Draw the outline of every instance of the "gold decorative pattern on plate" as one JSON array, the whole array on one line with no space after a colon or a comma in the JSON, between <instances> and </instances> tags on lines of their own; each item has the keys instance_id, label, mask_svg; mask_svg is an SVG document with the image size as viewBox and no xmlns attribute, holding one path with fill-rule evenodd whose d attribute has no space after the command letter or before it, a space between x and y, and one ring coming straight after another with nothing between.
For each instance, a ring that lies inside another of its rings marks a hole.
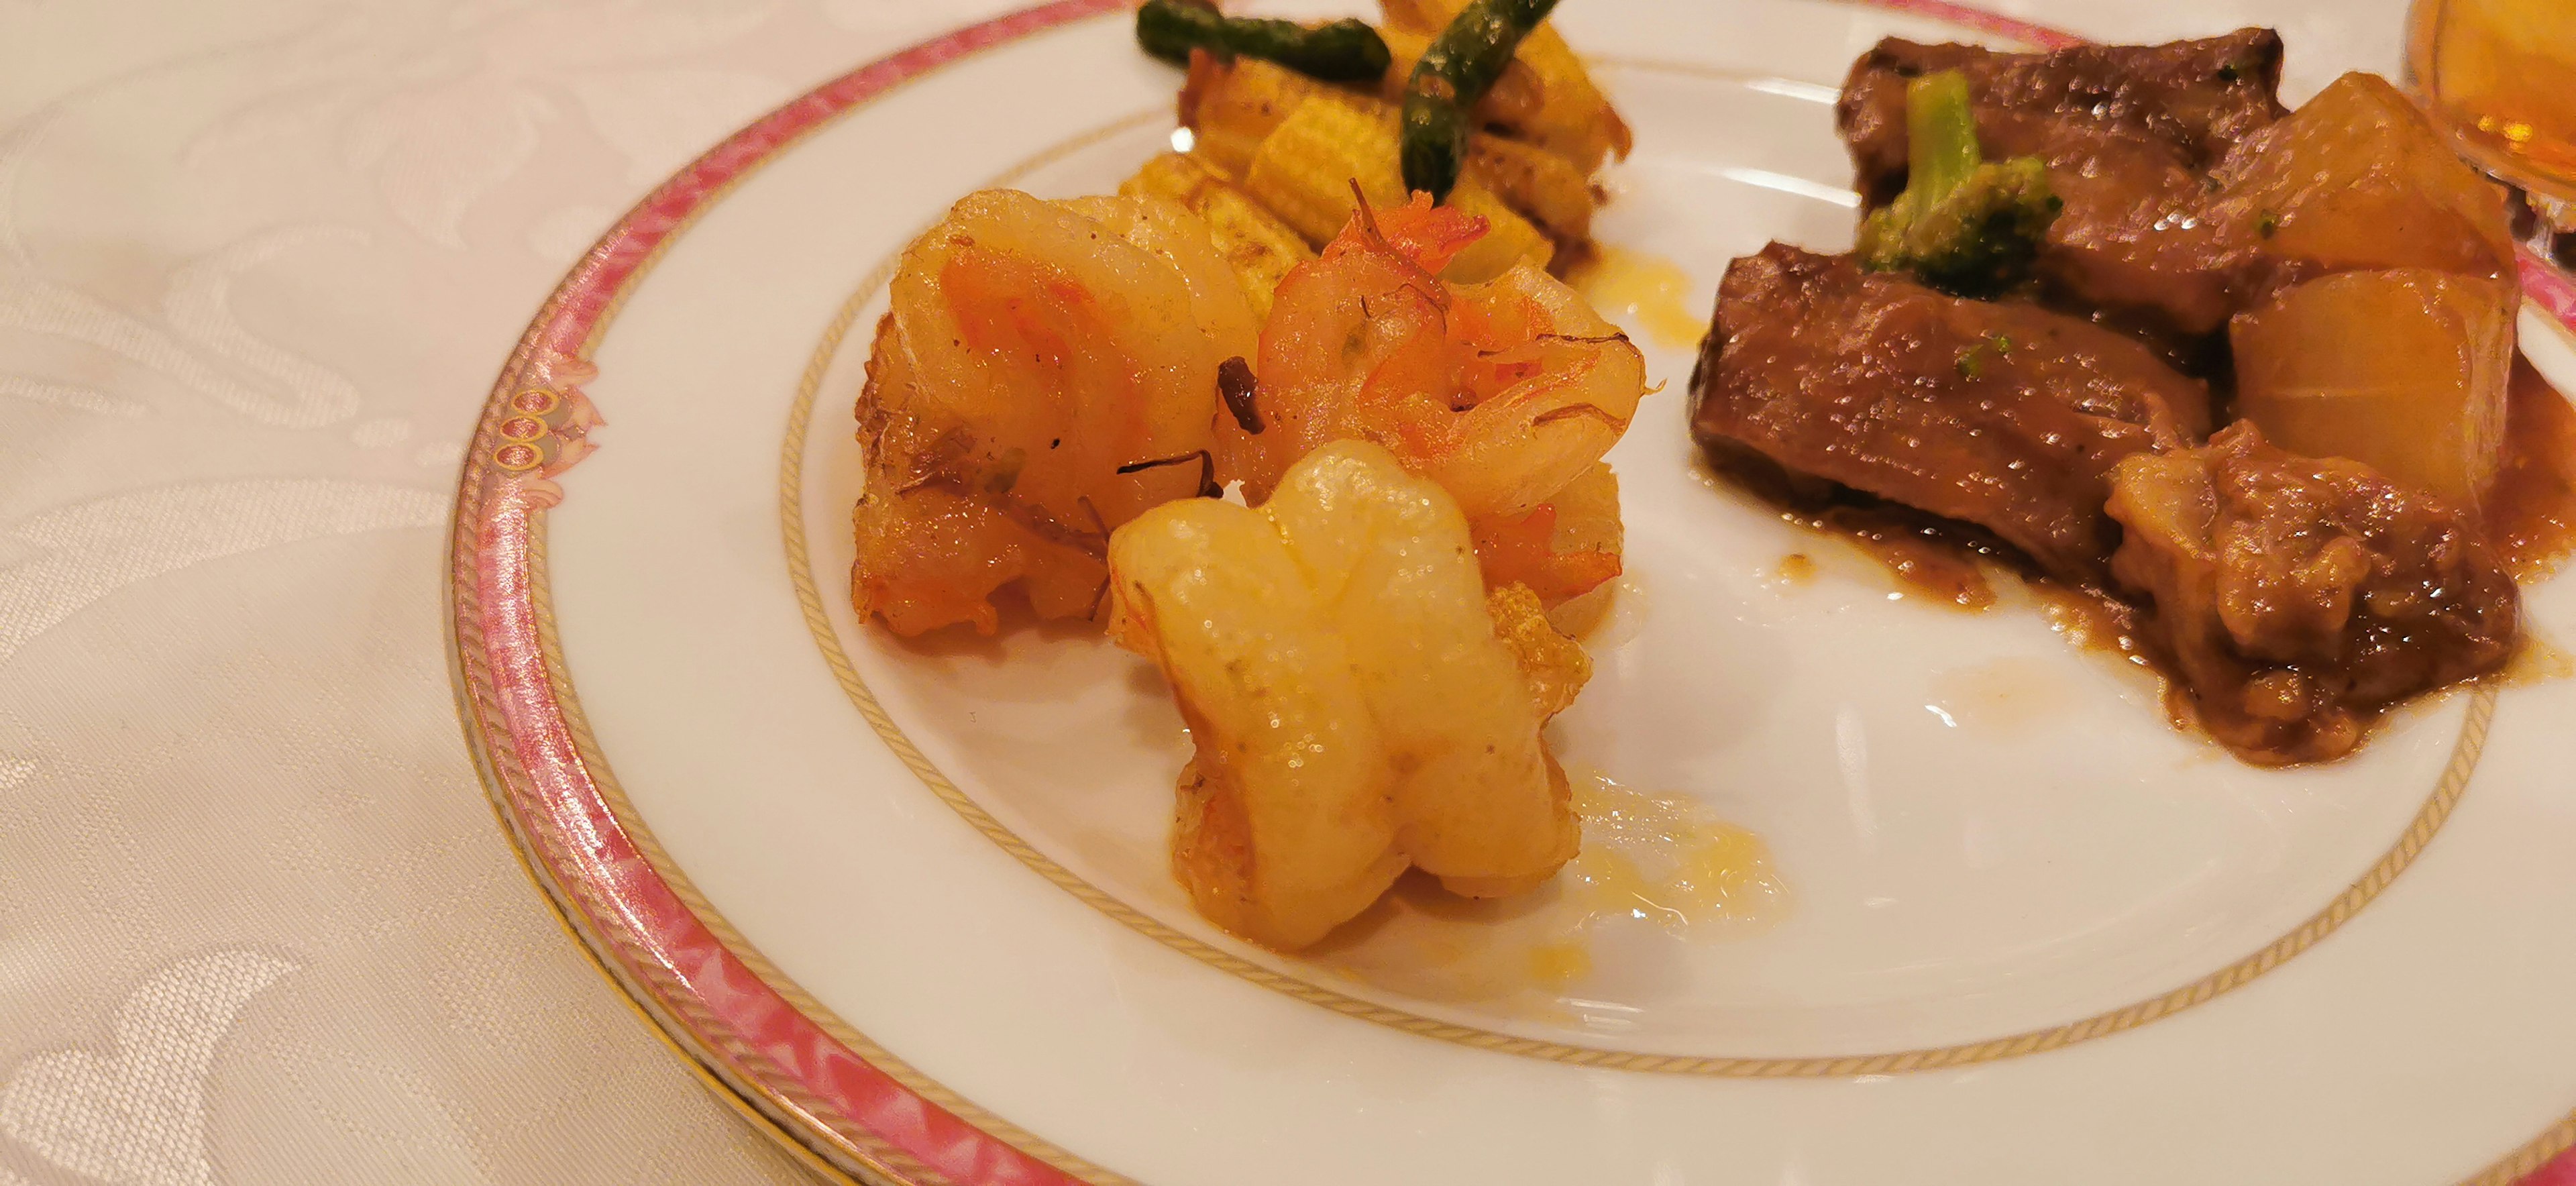
<instances>
[{"instance_id":1,"label":"gold decorative pattern on plate","mask_svg":"<svg viewBox=\"0 0 2576 1186\"><path fill-rule=\"evenodd\" d=\"M578 440L583 427L564 424L570 406L582 405L530 380L539 331L566 298L570 279L550 296L505 362L467 450L451 525L447 624L459 722L489 803L529 879L590 961L707 1084L811 1170L865 1186L958 1186L954 1181L858 1122L819 1105L788 1071L734 1036L691 987L674 982L658 956L625 931L591 925L590 918L608 916L614 907L590 881L558 876L543 854L577 851L569 837L529 835L511 804L510 782L528 770L507 729L485 720L478 707L500 701L483 641L462 627L480 598L468 573L480 550L474 535L490 471L532 478L566 440ZM1096 1186L1136 1186L1131 1179L1074 1155L960 1096L850 1026L765 958L710 904L657 841L619 785L588 724L562 655L547 566L547 519L541 506L527 512L528 591L544 676L585 772L636 852L715 940L789 1005L852 1054L909 1092L1031 1158ZM748 165L703 199L615 287L576 355L587 362L629 295L705 211L798 144L873 100L839 110ZM641 215L649 196L615 224L620 229Z\"/></svg>"},{"instance_id":2,"label":"gold decorative pattern on plate","mask_svg":"<svg viewBox=\"0 0 2576 1186\"><path fill-rule=\"evenodd\" d=\"M837 682L891 751L943 802L996 845L1053 884L1131 929L1200 962L1292 998L1403 1032L1474 1048L1587 1067L1725 1078L1808 1078L1900 1073L1966 1066L2048 1051L2134 1029L2197 1006L2254 980L2310 948L2360 912L2408 867L2443 826L2466 790L2487 737L2499 694L2493 680L2472 684L2461 730L2441 777L2403 832L2366 873L2294 929L2230 965L2167 993L2065 1024L1968 1043L1873 1054L1794 1057L1738 1057L1644 1053L1530 1038L1438 1019L1362 999L1275 969L1184 932L1138 910L1055 861L996 819L934 764L881 705L842 647L814 575L805 529L804 458L818 387L860 313L887 286L900 255L881 262L837 312L802 375L779 460L780 521L789 573L810 632ZM984 184L1003 187L1077 150L1141 125L1153 112L1123 118L1033 156Z\"/></svg>"},{"instance_id":3,"label":"gold decorative pattern on plate","mask_svg":"<svg viewBox=\"0 0 2576 1186\"><path fill-rule=\"evenodd\" d=\"M1132 1180L1087 1161L982 1108L923 1073L843 1021L767 959L714 908L647 829L635 822L641 818L609 767L582 710L563 661L546 573L544 534L534 534L536 607L546 669L579 752L610 808L626 827L640 854L717 939L792 1005L851 1051L919 1097L941 1107L1017 1149L1098 1186L1135 1186ZM871 1134L862 1134L901 1183L945 1183L945 1177ZM781 1076L779 1086L760 1085L764 1094L775 1096L809 1117L820 1113ZM747 1047L728 1051L755 1064L766 1057ZM695 1002L694 994L657 994L659 998ZM686 1032L703 1035L708 1027L693 1024Z\"/></svg>"},{"instance_id":4,"label":"gold decorative pattern on plate","mask_svg":"<svg viewBox=\"0 0 2576 1186\"><path fill-rule=\"evenodd\" d=\"M2347 921L2389 885L2437 833L2465 790L2495 711L2497 688L2477 685L2449 764L2412 824L2372 869L2298 928L2235 964L2166 995L2065 1026L1960 1046L1849 1058L1717 1059L1646 1055L1527 1040L1412 1015L1316 987L1174 930L1088 884L1012 834L930 764L880 706L843 653L813 581L801 514L803 450L820 379L858 312L891 275L891 259L844 306L803 376L791 414L781 468L781 514L793 584L815 640L844 690L894 752L950 807L1030 868L1129 927L1221 970L1348 1015L1445 1041L1572 1064L1685 1074L1780 1077L1865 1074L1963 1065L2047 1050L2141 1026L2237 988L2295 956ZM542 864L505 802L505 773L524 769L505 732L485 728L469 700L492 698L491 671L474 637L457 633L459 615L448 614L461 722L490 800L527 872L585 953L705 1080L814 1169L874 1184L940 1186L946 1179L867 1132L835 1150L860 1164L826 1163L789 1129L824 1127L812 1110L776 1087L777 1075L749 1083L710 1058L703 1019L672 1016L665 1002L692 998L631 980L618 965L654 966L587 925L582 912L601 905L586 887L562 885ZM660 847L619 788L583 717L557 639L544 553L544 513L531 513L533 589L546 677L588 768L644 858L727 948L830 1035L913 1091L1048 1164L1105 1184L1126 1180L1053 1147L948 1091L858 1033L772 966L704 900ZM554 393L539 386L513 391L528 360L525 339L503 370L463 468L457 525L469 523L483 467L504 468L497 450L528 442L503 427L513 415L543 418L556 411ZM2458 1186L2510 1186L2576 1143L2576 1111L2513 1151ZM661 254L658 249L618 289L580 353L588 357L626 297ZM1132 117L1021 164L1014 176L1138 122ZM1685 64L1609 61L1605 65L1710 73ZM718 193L692 211L690 220L723 196ZM451 580L450 597L474 596Z\"/></svg>"}]
</instances>

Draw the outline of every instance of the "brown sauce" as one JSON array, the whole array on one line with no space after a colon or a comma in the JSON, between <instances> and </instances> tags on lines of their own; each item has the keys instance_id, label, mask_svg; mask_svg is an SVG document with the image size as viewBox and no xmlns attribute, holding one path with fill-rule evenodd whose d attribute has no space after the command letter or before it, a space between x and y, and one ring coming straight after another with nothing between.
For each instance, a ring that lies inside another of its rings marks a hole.
<instances>
[{"instance_id":1,"label":"brown sauce","mask_svg":"<svg viewBox=\"0 0 2576 1186\"><path fill-rule=\"evenodd\" d=\"M1757 455L1703 451L1702 460L1717 482L1772 507L1786 521L1842 539L1885 567L1900 586L1931 602L1973 612L1989 608L1997 599L1984 569L1987 564L2021 567L2027 564L2018 553L1982 529L1847 490L1824 493L1801 485ZM1812 557L1798 552L1782 561L1777 574L1785 582L1802 584L1812 579L1817 567Z\"/></svg>"},{"instance_id":2,"label":"brown sauce","mask_svg":"<svg viewBox=\"0 0 2576 1186\"><path fill-rule=\"evenodd\" d=\"M2158 657L2139 627L2139 610L2099 589L2034 577L2024 579L2027 588L2054 630L2077 647L2113 656L2122 662L2164 676Z\"/></svg>"},{"instance_id":3,"label":"brown sauce","mask_svg":"<svg viewBox=\"0 0 2576 1186\"><path fill-rule=\"evenodd\" d=\"M2554 570L2576 547L2576 409L2524 359L2517 356L2510 384L2504 454L2486 506L2488 540L2516 580L2527 582Z\"/></svg>"},{"instance_id":4,"label":"brown sauce","mask_svg":"<svg viewBox=\"0 0 2576 1186\"><path fill-rule=\"evenodd\" d=\"M1979 559L1995 560L1995 553L1955 526L1902 508L1867 506L1835 506L1813 516L1787 515L1790 519L1839 535L1882 564L1900 585L1933 602L1975 613L1991 607L1997 599Z\"/></svg>"},{"instance_id":5,"label":"brown sauce","mask_svg":"<svg viewBox=\"0 0 2576 1186\"><path fill-rule=\"evenodd\" d=\"M2141 626L2141 610L2103 589L2069 584L2043 574L2022 554L1981 529L1845 490L1821 491L1821 484L1803 483L1759 459L1732 458L1712 451L1703 454L1717 480L1773 507L1784 519L1846 540L1883 565L1899 584L1932 601L1971 611L1983 610L1998 600L1988 574L1998 571L2018 579L2056 631L2081 649L2099 652L2155 678L2175 726L2196 731L2196 715L2171 663ZM2576 552L2576 407L2518 355L2509 388L2506 435L2498 475L2486 504L2484 534L2509 573L2524 585L2551 573ZM2498 677L2515 685L2576 677L2576 656L2525 629L2524 642ZM1810 561L1798 566L1798 577L1813 573Z\"/></svg>"},{"instance_id":6,"label":"brown sauce","mask_svg":"<svg viewBox=\"0 0 2576 1186\"><path fill-rule=\"evenodd\" d=\"M1885 566L1896 581L1934 601L1980 611L1996 601L1987 571L1998 567L2021 577L2041 599L2058 629L2083 645L2101 645L2148 664L2133 638L2135 610L2099 589L2069 587L2040 573L2020 553L1981 529L1845 490L1819 496L1763 465L1712 455L1703 458L1720 482L1768 504L1789 521L1845 539ZM2508 571L2524 584L2552 572L2576 550L2576 407L2518 354L2508 392L2507 428L2498 474L2487 501L2485 535ZM1813 574L1812 562L1802 554L1782 566L1782 577L1801 580Z\"/></svg>"}]
</instances>

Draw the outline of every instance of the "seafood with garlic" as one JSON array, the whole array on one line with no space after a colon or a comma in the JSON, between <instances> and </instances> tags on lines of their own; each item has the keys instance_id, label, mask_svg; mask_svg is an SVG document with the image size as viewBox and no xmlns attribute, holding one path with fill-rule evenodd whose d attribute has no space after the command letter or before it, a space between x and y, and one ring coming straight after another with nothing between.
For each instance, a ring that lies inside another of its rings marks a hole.
<instances>
[{"instance_id":1,"label":"seafood with garlic","mask_svg":"<svg viewBox=\"0 0 2576 1186\"><path fill-rule=\"evenodd\" d=\"M1292 269L1278 287L1257 357L1259 433L1225 433L1219 455L1220 478L1240 479L1249 498L1265 497L1289 465L1327 440L1364 439L1384 445L1410 470L1431 478L1456 499L1503 580L1527 583L1553 607L1602 584L1618 574L1615 483L1599 459L1624 433L1645 391L1643 355L1570 288L1525 261L1482 285L1441 280L1440 268L1485 233L1480 221L1417 196L1411 204L1377 211L1364 206L1317 260ZM1593 546L1559 552L1559 526L1588 527ZM1612 523L1566 524L1557 500L1571 491L1576 518L1608 516Z\"/></svg>"},{"instance_id":2,"label":"seafood with garlic","mask_svg":"<svg viewBox=\"0 0 2576 1186\"><path fill-rule=\"evenodd\" d=\"M1173 869L1203 915L1237 934L1283 950L1308 946L1367 907L1408 867L1419 867L1462 896L1507 896L1543 882L1574 854L1580 837L1567 782L1539 731L1550 710L1570 700L1587 667L1579 649L1546 626L1525 591L1494 598L1511 627L1499 633L1457 500L1373 443L1328 443L1293 465L1257 509L1209 499L1166 503L1117 530L1110 546L1114 638L1156 662L1170 682L1197 751L1180 777Z\"/></svg>"},{"instance_id":3,"label":"seafood with garlic","mask_svg":"<svg viewBox=\"0 0 2576 1186\"><path fill-rule=\"evenodd\" d=\"M1254 318L1232 271L1194 215L1154 198L1090 198L1050 203L1013 190L971 194L907 251L892 285L892 307L879 326L857 415L870 473L854 517L859 547L852 592L857 609L907 636L962 622L989 634L999 625L993 594L1015 582L1041 618L1086 617L1100 605L1108 533L1151 506L1203 492L1211 478L1219 366L1254 351Z\"/></svg>"},{"instance_id":4,"label":"seafood with garlic","mask_svg":"<svg viewBox=\"0 0 2576 1186\"><path fill-rule=\"evenodd\" d=\"M1090 619L1162 669L1197 747L1179 780L1172 867L1201 913L1232 933L1286 951L1310 945L1375 902L1401 872L1419 868L1462 896L1495 897L1535 888L1574 855L1580 836L1567 783L1539 728L1573 701L1591 672L1577 635L1605 609L1623 545L1617 480L1604 460L1646 393L1641 354L1548 268L1588 252L1596 167L1628 149L1628 130L1538 9L1491 28L1478 1L1390 4L1386 34L1355 20L1312 25L1235 17L1189 0L1149 0L1137 12L1140 46L1187 69L1173 151L1153 155L1110 196L1054 201L1000 188L969 195L903 253L873 345L856 419L866 461L850 596L860 615L905 638L961 626L993 635L1021 602L1037 619ZM1445 101L1446 135L1429 142L1400 109ZM1436 147L1454 166L1424 187L1404 160ZM1481 84L1417 94L1416 78Z\"/></svg>"}]
</instances>

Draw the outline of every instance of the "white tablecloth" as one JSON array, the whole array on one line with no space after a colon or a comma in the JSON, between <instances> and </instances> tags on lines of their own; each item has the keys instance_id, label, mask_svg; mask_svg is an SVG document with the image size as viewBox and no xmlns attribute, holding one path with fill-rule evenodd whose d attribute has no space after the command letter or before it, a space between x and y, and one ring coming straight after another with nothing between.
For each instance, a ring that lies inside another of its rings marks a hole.
<instances>
[{"instance_id":1,"label":"white tablecloth","mask_svg":"<svg viewBox=\"0 0 2576 1186\"><path fill-rule=\"evenodd\" d=\"M925 35L1013 5L988 0L0 0L0 716L0 1186L213 1186L218 1183L739 1183L802 1181L798 1166L710 1097L585 961L515 864L467 762L451 705L439 606L444 521L462 442L501 360L557 276L628 203L706 144L804 87ZM2347 64L2393 67L2401 0L2267 0L2230 11L2284 28L2298 94ZM2099 36L2214 32L2205 0L2166 4L1997 4Z\"/></svg>"}]
</instances>

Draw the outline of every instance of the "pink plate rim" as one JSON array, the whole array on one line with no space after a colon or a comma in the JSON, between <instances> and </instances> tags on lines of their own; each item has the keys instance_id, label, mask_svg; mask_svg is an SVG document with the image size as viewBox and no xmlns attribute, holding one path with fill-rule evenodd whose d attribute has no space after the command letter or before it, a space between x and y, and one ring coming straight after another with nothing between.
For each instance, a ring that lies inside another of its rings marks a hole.
<instances>
[{"instance_id":1,"label":"pink plate rim","mask_svg":"<svg viewBox=\"0 0 2576 1186\"><path fill-rule=\"evenodd\" d=\"M597 372L587 361L622 298L666 245L742 178L847 112L909 81L980 51L1129 7L1129 0L1054 0L971 25L904 49L823 84L736 132L654 190L597 242L551 294L500 371L466 457L452 521L447 586L452 669L461 724L496 812L534 880L598 965L663 1036L747 1111L816 1166L862 1182L915 1186L1057 1186L1128 1181L959 1098L841 1021L766 961L696 892L635 816L591 738L557 647L546 577L545 512L564 495L553 479L594 447L585 434L604 420L580 389ZM1946 0L1849 0L2051 49L2082 43L2076 35ZM2576 1186L2576 1114L2469 1181ZM2527 296L2559 321L2576 327L2576 286L2528 255L2521 267Z\"/></svg>"}]
</instances>

